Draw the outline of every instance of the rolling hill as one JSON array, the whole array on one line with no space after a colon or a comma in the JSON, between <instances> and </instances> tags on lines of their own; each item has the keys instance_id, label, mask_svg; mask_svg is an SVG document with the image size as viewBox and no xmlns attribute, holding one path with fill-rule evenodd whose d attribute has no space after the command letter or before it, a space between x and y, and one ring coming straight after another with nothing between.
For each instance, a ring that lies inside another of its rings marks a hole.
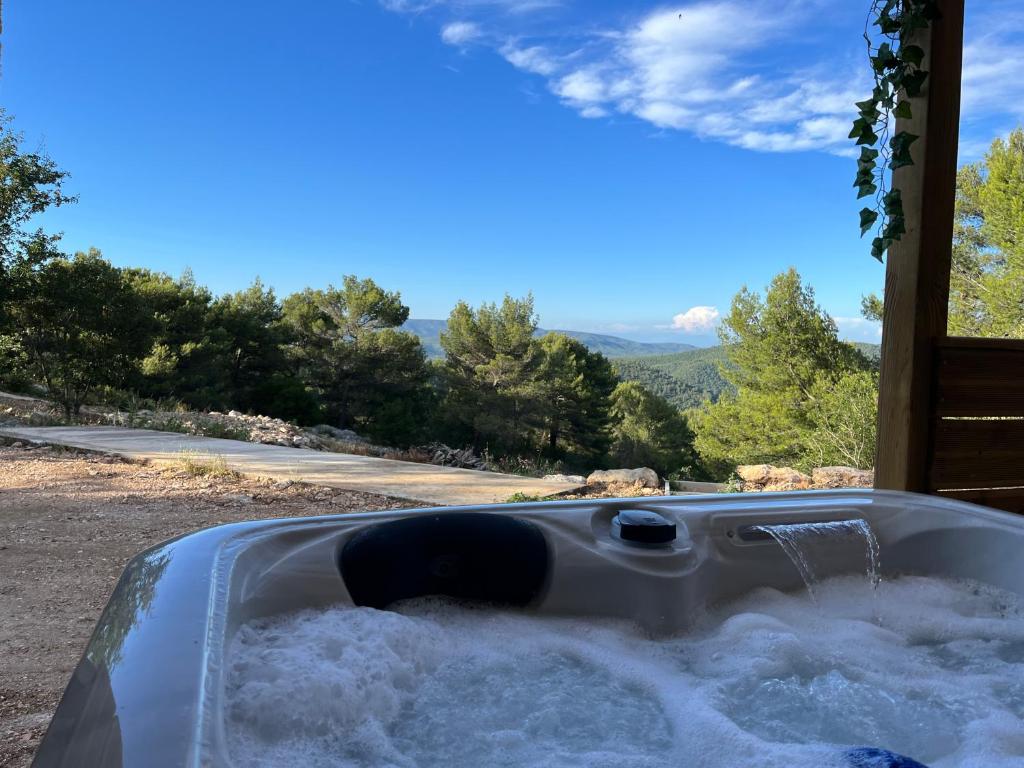
<instances>
[{"instance_id":1,"label":"rolling hill","mask_svg":"<svg viewBox=\"0 0 1024 768\"><path fill-rule=\"evenodd\" d=\"M673 354L655 356L619 358L613 361L621 379L637 381L682 409L697 407L706 399L716 401L730 386L720 374L718 366L726 360L725 350L721 345L707 348L698 348ZM880 345L853 341L853 346L877 365L880 353Z\"/></svg>"},{"instance_id":2,"label":"rolling hill","mask_svg":"<svg viewBox=\"0 0 1024 768\"><path fill-rule=\"evenodd\" d=\"M706 399L716 400L730 386L722 377L719 371L719 364L725 361L725 352L722 346L699 348L666 355L622 358L613 361L621 379L635 381L682 409L697 407Z\"/></svg>"},{"instance_id":3,"label":"rolling hill","mask_svg":"<svg viewBox=\"0 0 1024 768\"><path fill-rule=\"evenodd\" d=\"M693 345L682 343L657 343L639 342L615 336L584 332L559 330L558 332L579 340L591 350L602 353L609 358L658 356L685 351L699 349ZM446 329L446 321L433 319L409 319L401 328L418 336L429 357L442 357L444 353L440 345L440 334ZM539 328L536 333L539 337L550 331Z\"/></svg>"},{"instance_id":4,"label":"rolling hill","mask_svg":"<svg viewBox=\"0 0 1024 768\"><path fill-rule=\"evenodd\" d=\"M608 335L571 331L558 331L581 341L592 351L597 351L612 359L620 378L638 382L683 410L698 407L707 399L715 402L730 386L720 374L718 366L726 360L723 346L699 347L682 343L644 343ZM446 321L429 319L410 319L402 327L420 337L428 356L438 358L444 354L439 341L440 334L446 327ZM877 363L880 351L880 345L858 342L852 344L871 360ZM549 331L538 329L537 336Z\"/></svg>"}]
</instances>

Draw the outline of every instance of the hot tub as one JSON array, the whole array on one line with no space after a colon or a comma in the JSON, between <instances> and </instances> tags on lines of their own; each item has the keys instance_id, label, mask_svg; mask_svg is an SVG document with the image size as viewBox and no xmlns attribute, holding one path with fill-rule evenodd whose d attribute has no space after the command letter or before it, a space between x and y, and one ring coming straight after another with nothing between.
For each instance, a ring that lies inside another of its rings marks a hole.
<instances>
[{"instance_id":1,"label":"hot tub","mask_svg":"<svg viewBox=\"0 0 1024 768\"><path fill-rule=\"evenodd\" d=\"M1024 765L1024 679L1024 637L1011 636L1023 623L1015 602L1024 592L1024 518L941 498L880 491L834 491L563 502L399 511L222 525L168 542L131 560L98 624L36 756L36 766L410 765L717 765L708 750L720 749L734 764L789 765L835 742L835 765L897 765L881 751L842 752L846 747L885 748L887 722L904 716L924 737L910 742L931 765ZM865 640L905 654L893 662L966 668L982 645L1000 667L980 669L973 676L1002 702L975 728L970 709L989 699L936 687L874 697L871 679L847 658L861 643L844 632L853 623L867 626ZM828 553L828 575L839 574L812 603L795 563L761 525L865 521L876 535L885 582L902 586L885 601L872 596L862 547L843 545ZM841 709L827 713L812 701L793 714L786 686L805 674L807 685L835 685L827 696L870 697L866 706L892 709L861 729ZM930 600L981 628L981 638L951 637L948 616L929 619ZM545 745L568 737L600 741L600 749L566 752ZM348 750L348 741L393 739L380 753ZM400 749L416 740L414 723L429 729L431 748ZM506 720L531 722L524 733L486 714L497 701ZM788 654L793 659L781 678L766 667ZM917 622L901 636L892 633L904 612ZM377 704L392 712L392 720L367 721ZM292 642L300 635L318 649L315 659ZM841 613L857 589L865 591L850 615ZM823 634L820 652L812 642L819 615ZM355 695L342 715L323 714ZM708 682L707 669L719 669L725 682ZM957 741L927 730L961 730ZM443 701L465 713L444 713Z\"/></svg>"}]
</instances>

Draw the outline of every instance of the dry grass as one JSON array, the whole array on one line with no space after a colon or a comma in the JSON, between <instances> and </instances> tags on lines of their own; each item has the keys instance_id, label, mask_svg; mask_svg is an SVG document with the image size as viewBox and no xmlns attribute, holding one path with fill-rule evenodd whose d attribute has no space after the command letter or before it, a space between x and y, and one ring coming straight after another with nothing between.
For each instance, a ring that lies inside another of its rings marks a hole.
<instances>
[{"instance_id":1,"label":"dry grass","mask_svg":"<svg viewBox=\"0 0 1024 768\"><path fill-rule=\"evenodd\" d=\"M191 477L224 478L237 478L239 474L228 467L225 458L218 454L201 453L197 451L187 450L182 450L175 464L177 469L186 473Z\"/></svg>"}]
</instances>

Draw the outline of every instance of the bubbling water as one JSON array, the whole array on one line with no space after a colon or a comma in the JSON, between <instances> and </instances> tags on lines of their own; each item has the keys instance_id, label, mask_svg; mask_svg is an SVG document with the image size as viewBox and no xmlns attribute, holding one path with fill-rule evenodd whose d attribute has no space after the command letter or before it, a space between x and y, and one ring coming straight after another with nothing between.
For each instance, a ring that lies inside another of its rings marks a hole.
<instances>
[{"instance_id":1,"label":"bubbling water","mask_svg":"<svg viewBox=\"0 0 1024 768\"><path fill-rule=\"evenodd\" d=\"M230 754L238 766L473 766L622 766L730 768L737 766L839 768L846 746L877 746L905 754L936 768L1007 768L1024 764L1024 611L1017 596L976 584L906 576L867 591L861 578L845 577L817 583L817 605L806 595L762 589L705 616L686 635L652 639L626 623L561 619L463 606L432 599L407 602L396 612L354 607L304 611L242 626L231 644L226 689L226 729Z\"/></svg>"}]
</instances>

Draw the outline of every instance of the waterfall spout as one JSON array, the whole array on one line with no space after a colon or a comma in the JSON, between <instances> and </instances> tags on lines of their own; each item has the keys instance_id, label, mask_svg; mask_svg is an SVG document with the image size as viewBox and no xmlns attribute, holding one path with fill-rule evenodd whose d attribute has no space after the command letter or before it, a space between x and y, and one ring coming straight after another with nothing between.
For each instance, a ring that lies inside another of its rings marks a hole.
<instances>
[{"instance_id":1,"label":"waterfall spout","mask_svg":"<svg viewBox=\"0 0 1024 768\"><path fill-rule=\"evenodd\" d=\"M779 544L798 570L811 597L815 597L814 587L818 580L812 557L813 551L823 543L838 543L844 546L860 544L864 547L866 575L873 589L881 582L881 571L878 541L868 523L860 518L840 521L767 525L759 525L754 528L767 534Z\"/></svg>"}]
</instances>

